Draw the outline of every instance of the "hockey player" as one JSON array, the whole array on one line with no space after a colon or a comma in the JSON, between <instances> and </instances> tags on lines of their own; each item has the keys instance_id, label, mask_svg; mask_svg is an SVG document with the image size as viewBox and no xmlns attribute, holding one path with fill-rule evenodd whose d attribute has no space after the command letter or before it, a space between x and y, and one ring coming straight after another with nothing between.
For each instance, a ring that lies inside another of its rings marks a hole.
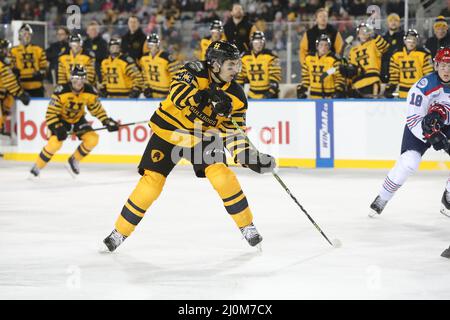
<instances>
[{"instance_id":1,"label":"hockey player","mask_svg":"<svg viewBox=\"0 0 450 320\"><path fill-rule=\"evenodd\" d=\"M121 40L118 38L112 38L108 43L110 56L102 61L101 67L102 81L101 96L111 98L121 98L125 97L134 98L138 98L143 88L143 80L140 71L133 58L125 54L121 53Z\"/></svg>"},{"instance_id":2,"label":"hockey player","mask_svg":"<svg viewBox=\"0 0 450 320\"><path fill-rule=\"evenodd\" d=\"M380 214L399 188L404 184L408 177L417 170L423 155L432 145L435 150L444 150L450 153L448 138L450 134L450 103L448 99L450 92L450 48L441 48L437 53L435 59L435 71L416 82L409 91L407 96L408 112L403 137L400 157L385 179L380 192L370 206L371 210L371 215ZM450 180L449 178L441 200L442 204L441 213L450 217Z\"/></svg>"},{"instance_id":3,"label":"hockey player","mask_svg":"<svg viewBox=\"0 0 450 320\"><path fill-rule=\"evenodd\" d=\"M241 87L233 79L240 70L240 56L237 47L225 41L214 41L209 47L206 54L206 61L196 61L187 63L180 71L172 83L169 94L151 118L150 125L154 133L150 139L139 166L139 171L142 177L126 202L116 222L114 231L103 241L109 251L114 251L135 229L150 206L160 195L167 177L176 165L180 157L187 158L192 162L195 174L199 177L206 177L219 195L226 209L250 245L254 246L261 242L262 238L253 224L253 218L246 198L233 171L227 167L224 151L224 144L236 161L258 173L271 172L275 166L274 158L251 149L247 141L234 126L230 119L232 116L240 126L244 127L247 107L247 101Z\"/></svg>"},{"instance_id":4,"label":"hockey player","mask_svg":"<svg viewBox=\"0 0 450 320\"><path fill-rule=\"evenodd\" d=\"M206 55L206 51L209 46L213 41L217 41L221 40L225 41L226 39L224 32L223 25L221 21L219 20L214 20L210 25L210 36L201 39L200 44L200 55L199 59L201 60L205 60Z\"/></svg>"},{"instance_id":5,"label":"hockey player","mask_svg":"<svg viewBox=\"0 0 450 320\"><path fill-rule=\"evenodd\" d=\"M254 99L273 99L278 98L279 92L279 83L281 80L281 69L279 59L271 50L265 49L265 36L263 32L259 31L255 31L251 36L251 43L252 50L245 52L242 58L242 70L238 76L238 81L242 86L245 82L249 82L250 86L248 97Z\"/></svg>"},{"instance_id":6,"label":"hockey player","mask_svg":"<svg viewBox=\"0 0 450 320\"><path fill-rule=\"evenodd\" d=\"M305 62L302 66L302 79L297 88L297 98L302 99L307 97L306 92L310 89L310 99L329 98L341 98L345 97L344 92L345 84L345 80L340 71L340 61L331 50L331 40L326 34L322 34L316 41L316 53L313 55L309 55L306 57Z\"/></svg>"},{"instance_id":7,"label":"hockey player","mask_svg":"<svg viewBox=\"0 0 450 320\"><path fill-rule=\"evenodd\" d=\"M43 148L30 172L32 176L37 177L53 156L62 146L63 143L68 137L69 132L73 132L82 142L68 160L68 168L73 175L79 175L79 162L92 151L97 144L99 138L85 118L85 106L92 115L99 119L107 128L109 132L117 131L119 127L116 121L108 117L99 100L96 89L91 85L86 82L87 74L85 68L80 65L75 65L72 69L69 83L62 85L56 87L50 101L46 114L46 122L50 135L47 145Z\"/></svg>"},{"instance_id":8,"label":"hockey player","mask_svg":"<svg viewBox=\"0 0 450 320\"><path fill-rule=\"evenodd\" d=\"M57 82L60 86L69 82L72 68L75 64L83 66L87 73L87 80L90 85L95 85L95 76L94 55L90 53L84 53L82 48L83 44L83 41L80 34L72 34L69 38L70 53L61 55L58 61L58 77Z\"/></svg>"},{"instance_id":9,"label":"hockey player","mask_svg":"<svg viewBox=\"0 0 450 320\"><path fill-rule=\"evenodd\" d=\"M424 76L434 71L433 68L431 59L431 55L428 49L424 48L418 47L419 36L416 30L410 29L404 34L404 47L393 54L390 61L389 72L390 72L389 83L385 90L385 98L393 98L393 93L398 85L399 94L399 98L406 98L409 90L416 82Z\"/></svg>"},{"instance_id":10,"label":"hockey player","mask_svg":"<svg viewBox=\"0 0 450 320\"><path fill-rule=\"evenodd\" d=\"M148 98L165 98L169 92L170 84L175 74L181 66L179 61L175 60L169 53L161 49L160 37L155 33L154 33L147 36L146 42L149 50L148 54L144 55L140 60L140 64L144 80L144 95Z\"/></svg>"},{"instance_id":11,"label":"hockey player","mask_svg":"<svg viewBox=\"0 0 450 320\"><path fill-rule=\"evenodd\" d=\"M11 66L11 62L9 56L10 42L5 39L0 39L0 112L0 133L5 133L5 125L7 116L9 116L13 101L12 96L20 100L23 104L28 105L30 100L28 93L23 90L18 81L12 70Z\"/></svg>"},{"instance_id":12,"label":"hockey player","mask_svg":"<svg viewBox=\"0 0 450 320\"><path fill-rule=\"evenodd\" d=\"M374 35L372 27L362 22L357 28L356 31L360 43L352 48L349 53L349 62L354 68L355 72L352 76L352 86L359 96L372 95L378 95L380 92L380 86L381 82L380 78L381 62L381 55L388 50L389 44L379 35Z\"/></svg>"},{"instance_id":13,"label":"hockey player","mask_svg":"<svg viewBox=\"0 0 450 320\"><path fill-rule=\"evenodd\" d=\"M41 47L31 44L31 42L33 31L29 24L23 24L19 30L19 38L20 44L11 49L11 55L14 67L17 71L21 85L28 94L33 97L44 97L44 91L43 82L47 67L47 60L45 52Z\"/></svg>"}]
</instances>

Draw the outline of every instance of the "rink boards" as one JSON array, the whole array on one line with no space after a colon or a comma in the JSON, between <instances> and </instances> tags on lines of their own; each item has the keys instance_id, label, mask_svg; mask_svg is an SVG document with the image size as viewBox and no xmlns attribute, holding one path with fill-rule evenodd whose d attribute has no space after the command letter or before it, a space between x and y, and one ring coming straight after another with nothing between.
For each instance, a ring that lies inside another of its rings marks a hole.
<instances>
[{"instance_id":1,"label":"rink boards","mask_svg":"<svg viewBox=\"0 0 450 320\"><path fill-rule=\"evenodd\" d=\"M260 100L250 101L247 115L248 135L259 150L276 156L280 166L311 168L319 167L342 168L391 168L399 154L402 135L406 120L407 103L403 100ZM49 99L33 99L29 106L17 105L15 115L17 130L15 146L4 151L4 158L10 160L33 161L46 142L45 114ZM121 128L119 132L110 133L105 130L99 131L100 141L97 147L84 161L102 163L138 163L152 132L146 123ZM134 122L149 119L159 104L160 100L148 99L101 99L109 116L124 123ZM425 154L421 169L447 169L450 164L445 153L430 150ZM52 161L65 161L79 143L75 137L66 141L60 151ZM102 127L100 122L88 114L87 119L93 121L93 128Z\"/></svg>"}]
</instances>

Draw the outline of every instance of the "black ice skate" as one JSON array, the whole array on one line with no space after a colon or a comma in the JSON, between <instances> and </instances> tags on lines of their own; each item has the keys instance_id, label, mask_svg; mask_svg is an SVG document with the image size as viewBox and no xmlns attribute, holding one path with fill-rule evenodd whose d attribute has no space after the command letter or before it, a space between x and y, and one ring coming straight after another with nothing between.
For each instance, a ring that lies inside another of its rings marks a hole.
<instances>
[{"instance_id":1,"label":"black ice skate","mask_svg":"<svg viewBox=\"0 0 450 320\"><path fill-rule=\"evenodd\" d=\"M31 168L30 173L29 179L34 179L38 178L40 173L40 169L35 165Z\"/></svg>"},{"instance_id":2,"label":"black ice skate","mask_svg":"<svg viewBox=\"0 0 450 320\"><path fill-rule=\"evenodd\" d=\"M444 215L448 217L450 217L450 202L447 200L450 199L450 193L445 190L442 197L441 202L442 204L440 212Z\"/></svg>"},{"instance_id":3,"label":"black ice skate","mask_svg":"<svg viewBox=\"0 0 450 320\"><path fill-rule=\"evenodd\" d=\"M373 210L369 213L369 217L374 217L376 213L377 214L381 214L381 213L384 209L388 201L381 199L380 196L377 196L370 206L370 208Z\"/></svg>"},{"instance_id":4,"label":"black ice skate","mask_svg":"<svg viewBox=\"0 0 450 320\"><path fill-rule=\"evenodd\" d=\"M103 242L106 246L110 253L117 249L118 246L123 243L123 242L127 237L121 234L115 229L114 229L108 237L103 240Z\"/></svg>"},{"instance_id":5,"label":"black ice skate","mask_svg":"<svg viewBox=\"0 0 450 320\"><path fill-rule=\"evenodd\" d=\"M244 227L240 228L240 230L244 237L250 245L251 246L253 247L259 244L262 240L263 239L256 229L256 228L253 223L250 224Z\"/></svg>"},{"instance_id":6,"label":"black ice skate","mask_svg":"<svg viewBox=\"0 0 450 320\"><path fill-rule=\"evenodd\" d=\"M450 247L445 250L444 251L441 255L442 257L449 258L450 260Z\"/></svg>"},{"instance_id":7,"label":"black ice skate","mask_svg":"<svg viewBox=\"0 0 450 320\"><path fill-rule=\"evenodd\" d=\"M71 174L74 177L80 173L79 165L79 161L77 161L72 155L68 160L68 164L67 168Z\"/></svg>"}]
</instances>

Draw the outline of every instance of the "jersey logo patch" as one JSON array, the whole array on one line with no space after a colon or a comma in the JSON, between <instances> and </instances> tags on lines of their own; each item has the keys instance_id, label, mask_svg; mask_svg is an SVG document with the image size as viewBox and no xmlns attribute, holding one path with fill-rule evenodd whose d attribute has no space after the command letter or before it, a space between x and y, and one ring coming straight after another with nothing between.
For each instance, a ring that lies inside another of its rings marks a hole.
<instances>
[{"instance_id":1,"label":"jersey logo patch","mask_svg":"<svg viewBox=\"0 0 450 320\"><path fill-rule=\"evenodd\" d=\"M164 153L160 151L155 149L156 150L152 150L151 154L151 158L154 163L161 161L164 157Z\"/></svg>"},{"instance_id":2,"label":"jersey logo patch","mask_svg":"<svg viewBox=\"0 0 450 320\"><path fill-rule=\"evenodd\" d=\"M425 88L428 84L428 80L425 78L424 78L420 80L417 85L418 88Z\"/></svg>"}]
</instances>

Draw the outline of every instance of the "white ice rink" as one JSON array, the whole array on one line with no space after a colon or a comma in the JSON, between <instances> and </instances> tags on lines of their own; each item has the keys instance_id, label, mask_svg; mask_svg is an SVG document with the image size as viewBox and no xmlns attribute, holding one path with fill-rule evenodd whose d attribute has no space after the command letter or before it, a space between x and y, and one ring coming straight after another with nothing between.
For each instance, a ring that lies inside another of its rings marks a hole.
<instances>
[{"instance_id":1,"label":"white ice rink","mask_svg":"<svg viewBox=\"0 0 450 320\"><path fill-rule=\"evenodd\" d=\"M403 186L379 218L367 218L368 206L377 193L387 170L325 170L283 169L278 173L330 239L338 238L344 243L341 249L333 249L322 237L271 175L261 176L245 169L235 169L253 212L255 224L264 238L262 254L247 245L207 180L195 178L191 168L177 168L168 179L162 194L135 231L114 254L101 254L97 251L103 238L108 235L123 205L139 178L133 165L104 165L82 164L80 177L73 180L61 163L51 163L38 181L26 181L30 164L0 160L0 299L298 299L450 299L450 260L440 257L441 252L450 245L450 219L439 213L441 195L448 176L447 171L419 172Z\"/></svg>"}]
</instances>

